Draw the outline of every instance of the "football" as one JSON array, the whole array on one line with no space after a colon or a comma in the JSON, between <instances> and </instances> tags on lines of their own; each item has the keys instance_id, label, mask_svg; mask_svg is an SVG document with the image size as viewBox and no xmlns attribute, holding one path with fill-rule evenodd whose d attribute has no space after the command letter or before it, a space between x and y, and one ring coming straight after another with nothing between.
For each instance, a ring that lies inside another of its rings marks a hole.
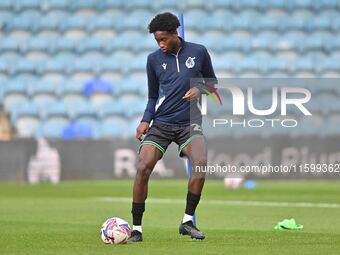
<instances>
[{"instance_id":1,"label":"football","mask_svg":"<svg viewBox=\"0 0 340 255\"><path fill-rule=\"evenodd\" d=\"M131 232L131 229L128 223L124 220L120 218L116 217L112 217L112 218L107 219L102 225L100 232L102 241L106 244L125 244L130 236Z\"/></svg>"}]
</instances>

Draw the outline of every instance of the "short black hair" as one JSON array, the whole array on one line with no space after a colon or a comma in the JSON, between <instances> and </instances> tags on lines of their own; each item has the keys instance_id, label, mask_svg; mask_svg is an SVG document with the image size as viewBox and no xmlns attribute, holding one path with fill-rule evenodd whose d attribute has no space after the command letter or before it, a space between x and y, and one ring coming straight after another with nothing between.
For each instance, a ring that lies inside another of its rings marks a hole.
<instances>
[{"instance_id":1,"label":"short black hair","mask_svg":"<svg viewBox=\"0 0 340 255\"><path fill-rule=\"evenodd\" d=\"M169 12L164 12L166 13L161 13L155 16L152 20L148 26L149 32L149 33L153 33L157 31L161 31L176 32L176 30L180 25L180 23L177 17L173 14Z\"/></svg>"}]
</instances>

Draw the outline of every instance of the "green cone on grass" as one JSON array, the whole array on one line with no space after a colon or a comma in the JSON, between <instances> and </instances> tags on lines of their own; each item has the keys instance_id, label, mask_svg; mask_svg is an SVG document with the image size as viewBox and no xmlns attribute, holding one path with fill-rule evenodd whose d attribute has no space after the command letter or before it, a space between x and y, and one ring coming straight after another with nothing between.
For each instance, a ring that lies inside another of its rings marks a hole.
<instances>
[{"instance_id":1,"label":"green cone on grass","mask_svg":"<svg viewBox=\"0 0 340 255\"><path fill-rule=\"evenodd\" d=\"M293 219L285 219L282 221L278 222L276 226L275 227L276 230L296 230L303 229L303 225L301 224L297 224L295 220L295 219L291 218Z\"/></svg>"}]
</instances>

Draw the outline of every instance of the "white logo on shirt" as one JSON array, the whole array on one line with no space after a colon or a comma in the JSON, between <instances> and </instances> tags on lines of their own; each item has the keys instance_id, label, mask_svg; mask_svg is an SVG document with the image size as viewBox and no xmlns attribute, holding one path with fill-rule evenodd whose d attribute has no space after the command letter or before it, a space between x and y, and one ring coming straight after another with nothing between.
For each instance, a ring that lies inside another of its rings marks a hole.
<instances>
[{"instance_id":1,"label":"white logo on shirt","mask_svg":"<svg viewBox=\"0 0 340 255\"><path fill-rule=\"evenodd\" d=\"M193 123L195 124L191 124L192 127L193 125L193 131L200 131L201 133L202 130L200 125Z\"/></svg>"},{"instance_id":2,"label":"white logo on shirt","mask_svg":"<svg viewBox=\"0 0 340 255\"><path fill-rule=\"evenodd\" d=\"M164 70L166 70L167 64L165 63L163 63L162 66Z\"/></svg>"},{"instance_id":3,"label":"white logo on shirt","mask_svg":"<svg viewBox=\"0 0 340 255\"><path fill-rule=\"evenodd\" d=\"M186 67L189 68L193 68L195 64L195 57L188 57L188 58L185 63Z\"/></svg>"}]
</instances>

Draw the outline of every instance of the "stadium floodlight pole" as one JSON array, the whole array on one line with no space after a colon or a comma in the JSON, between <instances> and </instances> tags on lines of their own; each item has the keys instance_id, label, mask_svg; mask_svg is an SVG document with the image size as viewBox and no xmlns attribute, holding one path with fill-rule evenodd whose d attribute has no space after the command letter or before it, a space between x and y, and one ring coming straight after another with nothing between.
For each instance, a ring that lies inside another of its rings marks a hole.
<instances>
[{"instance_id":1,"label":"stadium floodlight pole","mask_svg":"<svg viewBox=\"0 0 340 255\"><path fill-rule=\"evenodd\" d=\"M181 38L184 39L184 17L183 13L180 13L179 16L180 25L179 29L179 33ZM191 163L189 159L187 159L187 170L188 178L192 177L191 176ZM193 218L193 223L196 227L196 213L194 213Z\"/></svg>"}]
</instances>

